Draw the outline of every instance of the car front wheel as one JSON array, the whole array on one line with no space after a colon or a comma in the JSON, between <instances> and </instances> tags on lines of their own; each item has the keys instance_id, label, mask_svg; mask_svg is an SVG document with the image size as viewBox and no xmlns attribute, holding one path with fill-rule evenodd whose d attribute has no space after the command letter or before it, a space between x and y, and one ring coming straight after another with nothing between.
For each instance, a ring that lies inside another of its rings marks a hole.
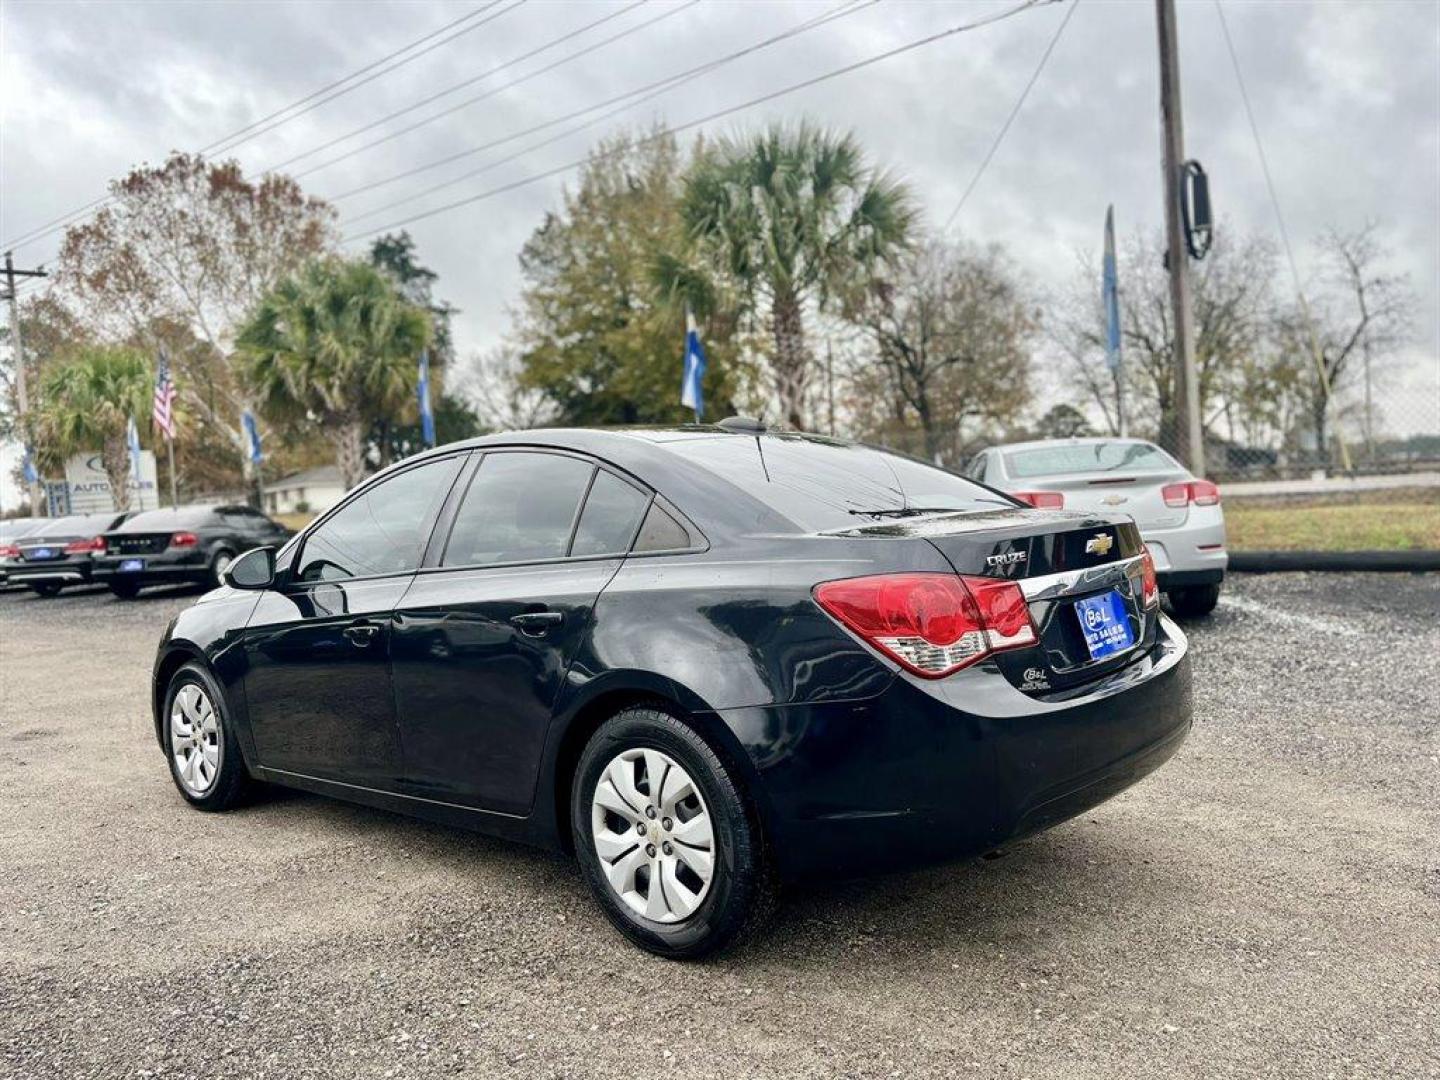
<instances>
[{"instance_id":1,"label":"car front wheel","mask_svg":"<svg viewBox=\"0 0 1440 1080\"><path fill-rule=\"evenodd\" d=\"M575 848L590 888L610 921L633 943L655 954L677 959L698 957L721 948L763 920L773 896L758 823L734 773L693 729L663 711L632 707L602 724L582 753L574 779L571 825Z\"/></svg>"},{"instance_id":2,"label":"car front wheel","mask_svg":"<svg viewBox=\"0 0 1440 1080\"><path fill-rule=\"evenodd\" d=\"M173 781L182 796L192 805L202 810L215 811L230 809L242 797L248 778L222 695L210 674L200 664L192 662L185 665L174 675L167 692L164 716L165 749Z\"/></svg>"}]
</instances>

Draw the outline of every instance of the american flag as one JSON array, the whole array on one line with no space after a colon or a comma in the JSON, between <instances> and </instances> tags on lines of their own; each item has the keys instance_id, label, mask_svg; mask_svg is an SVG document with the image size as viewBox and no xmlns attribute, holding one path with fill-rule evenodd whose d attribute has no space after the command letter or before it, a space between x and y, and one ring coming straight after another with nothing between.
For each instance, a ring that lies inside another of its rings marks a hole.
<instances>
[{"instance_id":1,"label":"american flag","mask_svg":"<svg viewBox=\"0 0 1440 1080\"><path fill-rule=\"evenodd\" d=\"M158 355L156 378L154 392L152 417L155 425L169 440L173 440L175 435L175 420L173 404L178 391L170 377L168 357L162 349Z\"/></svg>"}]
</instances>

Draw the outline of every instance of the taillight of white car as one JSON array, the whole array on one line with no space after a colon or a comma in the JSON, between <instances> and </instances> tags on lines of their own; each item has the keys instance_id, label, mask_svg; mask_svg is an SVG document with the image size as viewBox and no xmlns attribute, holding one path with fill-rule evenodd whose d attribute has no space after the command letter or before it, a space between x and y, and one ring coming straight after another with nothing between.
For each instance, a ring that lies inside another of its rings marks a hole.
<instances>
[{"instance_id":1,"label":"taillight of white car","mask_svg":"<svg viewBox=\"0 0 1440 1080\"><path fill-rule=\"evenodd\" d=\"M1167 508L1182 508L1192 504L1198 506L1211 506L1220 504L1221 500L1219 488L1212 482L1203 479L1185 482L1170 484L1162 488L1162 496Z\"/></svg>"}]
</instances>

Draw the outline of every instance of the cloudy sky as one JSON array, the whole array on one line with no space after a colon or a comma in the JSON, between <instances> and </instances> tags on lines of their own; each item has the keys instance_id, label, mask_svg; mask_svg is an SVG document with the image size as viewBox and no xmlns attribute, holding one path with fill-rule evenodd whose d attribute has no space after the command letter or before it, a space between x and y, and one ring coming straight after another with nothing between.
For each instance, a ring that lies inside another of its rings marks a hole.
<instances>
[{"instance_id":1,"label":"cloudy sky","mask_svg":"<svg viewBox=\"0 0 1440 1080\"><path fill-rule=\"evenodd\" d=\"M176 148L198 149L491 2L463 2L0 0L0 239L8 241L103 194L107 180ZM1309 272L1308 244L1323 228L1377 222L1420 301L1412 346L1387 395L1411 428L1440 427L1440 5L1430 0L1354 3L1226 2L1226 10L1292 236ZM303 178L306 189L327 197L525 129L732 52L843 5L840 0L501 0L460 35L417 59L234 149L247 171L272 166L539 47L610 13L616 17L495 75L290 167L298 172L629 29L621 40ZM1040 284L1071 275L1077 249L1097 249L1105 207L1113 201L1121 231L1158 229L1161 221L1154 12L1147 0L1082 0L1038 84L955 225L958 233L1006 245ZM1069 3L1044 6L734 114L705 128L714 131L803 116L855 131L874 159L908 179L933 226L947 219L1067 9ZM442 191L365 218L364 213L512 154L572 126L568 124L339 202L343 232L353 234L551 170L579 157L597 136L617 125L688 121L1013 5L1015 0L885 0L687 81L648 102ZM485 348L503 336L518 286L516 251L567 182L563 174L409 224L423 258L441 274L442 294L463 310L457 329L462 350ZM1187 151L1207 166L1218 216L1235 228L1274 231L1274 219L1213 1L1181 3L1179 16ZM17 261L28 266L54 257L58 235L16 246Z\"/></svg>"}]
</instances>

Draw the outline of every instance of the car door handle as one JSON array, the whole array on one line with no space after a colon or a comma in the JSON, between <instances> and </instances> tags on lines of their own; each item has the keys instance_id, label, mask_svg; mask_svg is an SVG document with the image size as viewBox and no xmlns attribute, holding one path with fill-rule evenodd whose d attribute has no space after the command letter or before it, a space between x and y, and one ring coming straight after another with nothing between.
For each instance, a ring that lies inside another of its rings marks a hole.
<instances>
[{"instance_id":1,"label":"car door handle","mask_svg":"<svg viewBox=\"0 0 1440 1080\"><path fill-rule=\"evenodd\" d=\"M542 636L553 627L557 627L563 623L564 613L557 611L538 611L521 613L511 617L510 622L521 631L523 635L537 637Z\"/></svg>"},{"instance_id":2,"label":"car door handle","mask_svg":"<svg viewBox=\"0 0 1440 1080\"><path fill-rule=\"evenodd\" d=\"M343 632L347 639L355 646L361 648L368 647L379 629L378 625L361 623L345 628Z\"/></svg>"}]
</instances>

